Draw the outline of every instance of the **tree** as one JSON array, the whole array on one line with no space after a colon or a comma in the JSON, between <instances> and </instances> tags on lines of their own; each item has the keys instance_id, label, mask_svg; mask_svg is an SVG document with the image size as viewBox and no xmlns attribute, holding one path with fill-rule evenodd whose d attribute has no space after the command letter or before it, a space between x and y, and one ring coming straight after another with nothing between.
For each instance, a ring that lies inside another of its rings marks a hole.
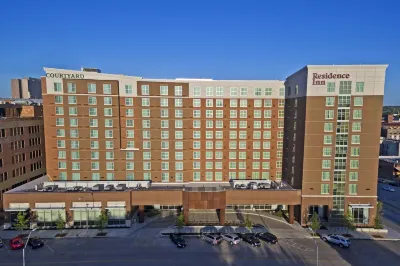
<instances>
[{"instance_id":1,"label":"tree","mask_svg":"<svg viewBox=\"0 0 400 266\"><path fill-rule=\"evenodd\" d=\"M355 228L354 219L352 214L351 211L347 211L344 217L345 227L347 227L347 235L349 232L349 230L355 230Z\"/></svg>"},{"instance_id":2,"label":"tree","mask_svg":"<svg viewBox=\"0 0 400 266\"><path fill-rule=\"evenodd\" d=\"M374 219L374 228L377 229L382 229L383 227L382 221L383 209L383 203L380 201L378 201L377 204L377 208L376 217Z\"/></svg>"},{"instance_id":3,"label":"tree","mask_svg":"<svg viewBox=\"0 0 400 266\"><path fill-rule=\"evenodd\" d=\"M61 231L60 232L61 235L63 229L65 228L65 224L66 222L64 218L62 217L60 213L59 214L57 220L55 221L56 223L57 230Z\"/></svg>"},{"instance_id":4,"label":"tree","mask_svg":"<svg viewBox=\"0 0 400 266\"><path fill-rule=\"evenodd\" d=\"M176 220L176 227L178 228L178 232L180 233L180 229L184 227L185 223L185 221L184 216L182 211L177 217Z\"/></svg>"},{"instance_id":5,"label":"tree","mask_svg":"<svg viewBox=\"0 0 400 266\"><path fill-rule=\"evenodd\" d=\"M251 228L253 224L252 223L252 222L249 217L249 215L246 215L245 221L244 222L244 226L249 229Z\"/></svg>"},{"instance_id":6,"label":"tree","mask_svg":"<svg viewBox=\"0 0 400 266\"><path fill-rule=\"evenodd\" d=\"M316 231L319 230L321 226L320 220L318 214L315 212L314 212L311 218L310 226L313 232L313 236L314 235L318 232Z\"/></svg>"},{"instance_id":7,"label":"tree","mask_svg":"<svg viewBox=\"0 0 400 266\"><path fill-rule=\"evenodd\" d=\"M17 216L17 221L13 225L17 230L22 232L23 230L29 226L29 219L24 212L19 212Z\"/></svg>"},{"instance_id":8,"label":"tree","mask_svg":"<svg viewBox=\"0 0 400 266\"><path fill-rule=\"evenodd\" d=\"M108 223L108 219L109 219L107 210L102 210L100 215L98 216L97 221L97 226L100 232L104 232L103 231L107 225Z\"/></svg>"}]
</instances>

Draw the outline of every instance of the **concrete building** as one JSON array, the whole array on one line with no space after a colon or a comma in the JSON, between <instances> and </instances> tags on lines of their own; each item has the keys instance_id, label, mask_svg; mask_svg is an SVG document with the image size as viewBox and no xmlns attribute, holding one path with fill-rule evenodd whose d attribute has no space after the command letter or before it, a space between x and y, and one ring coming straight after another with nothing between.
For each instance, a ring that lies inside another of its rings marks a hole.
<instances>
[{"instance_id":1,"label":"concrete building","mask_svg":"<svg viewBox=\"0 0 400 266\"><path fill-rule=\"evenodd\" d=\"M380 145L380 156L400 156L400 140L392 139L386 139L382 141Z\"/></svg>"},{"instance_id":2,"label":"concrete building","mask_svg":"<svg viewBox=\"0 0 400 266\"><path fill-rule=\"evenodd\" d=\"M11 82L11 92L12 98L17 99L17 98L28 99L42 99L41 79L28 77L29 78L16 79L12 79Z\"/></svg>"},{"instance_id":3,"label":"concrete building","mask_svg":"<svg viewBox=\"0 0 400 266\"><path fill-rule=\"evenodd\" d=\"M379 170L378 175L380 180L383 180L388 183L394 185L399 186L400 182L400 156L380 156L379 163Z\"/></svg>"},{"instance_id":4,"label":"concrete building","mask_svg":"<svg viewBox=\"0 0 400 266\"><path fill-rule=\"evenodd\" d=\"M3 196L6 191L10 190L37 178L41 177L46 173L44 149L44 132L42 112L42 107L38 106L27 106L11 104L0 104L0 212L2 209L2 205Z\"/></svg>"},{"instance_id":5,"label":"concrete building","mask_svg":"<svg viewBox=\"0 0 400 266\"><path fill-rule=\"evenodd\" d=\"M349 209L353 213L357 224L367 226L372 224L375 213L381 115L386 65L362 66L308 66L289 77L286 81L261 81L194 79L149 79L104 73L45 68L46 76L42 79L45 125L47 170L50 180L6 193L4 205L10 213L31 209L47 212L61 213L70 218L70 226L83 224L87 218L94 219L101 209L112 210L112 216L121 221L137 205L142 219L143 208L148 205L158 208L182 208L187 222L190 212L200 209L212 209L217 211L221 224L225 222L225 210L255 209L270 210L280 206L288 210L289 223L295 218L303 224L314 211L328 221ZM254 188L250 182L263 183L267 189L239 189L241 184Z\"/></svg>"}]
</instances>

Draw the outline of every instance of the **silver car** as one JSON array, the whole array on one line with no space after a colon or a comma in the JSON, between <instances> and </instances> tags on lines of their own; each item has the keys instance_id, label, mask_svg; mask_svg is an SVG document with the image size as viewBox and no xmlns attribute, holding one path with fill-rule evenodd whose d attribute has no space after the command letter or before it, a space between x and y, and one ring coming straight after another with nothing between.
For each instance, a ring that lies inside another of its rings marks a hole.
<instances>
[{"instance_id":1,"label":"silver car","mask_svg":"<svg viewBox=\"0 0 400 266\"><path fill-rule=\"evenodd\" d=\"M338 245L342 248L349 248L351 245L351 241L347 238L340 235L330 234L326 235L321 235L321 239L326 242L329 242Z\"/></svg>"},{"instance_id":2,"label":"silver car","mask_svg":"<svg viewBox=\"0 0 400 266\"><path fill-rule=\"evenodd\" d=\"M222 237L219 235L218 235L205 234L201 236L201 239L204 241L208 242L213 245L216 245L221 243L222 241Z\"/></svg>"},{"instance_id":3,"label":"silver car","mask_svg":"<svg viewBox=\"0 0 400 266\"><path fill-rule=\"evenodd\" d=\"M222 234L222 239L223 239L229 243L231 244L229 245L234 245L238 244L241 240L239 236L235 234Z\"/></svg>"}]
</instances>

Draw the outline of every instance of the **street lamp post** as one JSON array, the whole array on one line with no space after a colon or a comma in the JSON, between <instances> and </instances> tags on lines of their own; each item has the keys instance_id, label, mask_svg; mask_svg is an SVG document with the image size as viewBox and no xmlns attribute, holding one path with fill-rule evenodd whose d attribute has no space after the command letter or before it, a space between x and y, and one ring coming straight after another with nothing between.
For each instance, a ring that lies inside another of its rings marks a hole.
<instances>
[{"instance_id":1,"label":"street lamp post","mask_svg":"<svg viewBox=\"0 0 400 266\"><path fill-rule=\"evenodd\" d=\"M36 231L37 228L33 228L35 229L32 229L28 236L28 237L23 249L23 266L25 266L25 250L29 241L30 237L32 232Z\"/></svg>"},{"instance_id":2,"label":"street lamp post","mask_svg":"<svg viewBox=\"0 0 400 266\"><path fill-rule=\"evenodd\" d=\"M319 255L319 251L317 242L316 241L314 237L313 239L316 247L317 257L317 266L318 266Z\"/></svg>"}]
</instances>

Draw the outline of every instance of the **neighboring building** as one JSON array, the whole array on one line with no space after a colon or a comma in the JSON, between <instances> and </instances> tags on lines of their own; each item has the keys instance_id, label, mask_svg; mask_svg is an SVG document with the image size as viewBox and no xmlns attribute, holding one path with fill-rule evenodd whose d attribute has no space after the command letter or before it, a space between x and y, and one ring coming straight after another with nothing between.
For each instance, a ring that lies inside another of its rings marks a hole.
<instances>
[{"instance_id":1,"label":"neighboring building","mask_svg":"<svg viewBox=\"0 0 400 266\"><path fill-rule=\"evenodd\" d=\"M11 90L12 98L17 99L15 98L30 99L42 99L41 79L34 78L28 77L29 78L16 79L12 79L11 82Z\"/></svg>"},{"instance_id":2,"label":"neighboring building","mask_svg":"<svg viewBox=\"0 0 400 266\"><path fill-rule=\"evenodd\" d=\"M42 176L46 173L45 163L44 134L42 111L42 107L38 106L27 106L11 104L0 104L0 211L2 207L3 194L7 191Z\"/></svg>"},{"instance_id":3,"label":"neighboring building","mask_svg":"<svg viewBox=\"0 0 400 266\"><path fill-rule=\"evenodd\" d=\"M387 181L387 182L395 185L399 185L400 181L400 156L381 156L379 162L379 179Z\"/></svg>"},{"instance_id":4,"label":"neighboring building","mask_svg":"<svg viewBox=\"0 0 400 266\"><path fill-rule=\"evenodd\" d=\"M92 72L45 68L47 78L42 78L46 142L47 171L52 183L44 180L35 186L28 184L5 194L5 209L14 214L21 210L33 209L41 212L52 211L71 217L71 223L78 226L87 223L86 212L90 212L89 224L94 222L101 209L109 209L113 218L121 222L134 206L138 206L141 220L144 207L148 205L163 209L183 209L185 220L189 220L189 212L199 209L216 209L221 223L225 222L225 212L240 209L272 210L280 206L288 210L289 221L293 222L295 208L297 221L306 222L302 217L311 215L316 210L322 218L330 219L333 213L343 214L348 207L354 213L356 224L371 225L375 214L377 173L378 165L380 112L382 105L386 66L308 66L283 81L260 81L193 79L149 79ZM270 190L244 190L234 189L237 184L251 182L266 183ZM119 185L119 190L104 191L103 185ZM139 184L147 190L134 190Z\"/></svg>"},{"instance_id":5,"label":"neighboring building","mask_svg":"<svg viewBox=\"0 0 400 266\"><path fill-rule=\"evenodd\" d=\"M380 145L380 156L400 156L400 144L399 146L400 140L386 139L382 141Z\"/></svg>"},{"instance_id":6,"label":"neighboring building","mask_svg":"<svg viewBox=\"0 0 400 266\"><path fill-rule=\"evenodd\" d=\"M389 115L385 115L383 120L381 124L381 137L382 137L386 139L394 139L399 140L400 138L400 123L399 118L397 115L395 116L391 114L387 114Z\"/></svg>"}]
</instances>

